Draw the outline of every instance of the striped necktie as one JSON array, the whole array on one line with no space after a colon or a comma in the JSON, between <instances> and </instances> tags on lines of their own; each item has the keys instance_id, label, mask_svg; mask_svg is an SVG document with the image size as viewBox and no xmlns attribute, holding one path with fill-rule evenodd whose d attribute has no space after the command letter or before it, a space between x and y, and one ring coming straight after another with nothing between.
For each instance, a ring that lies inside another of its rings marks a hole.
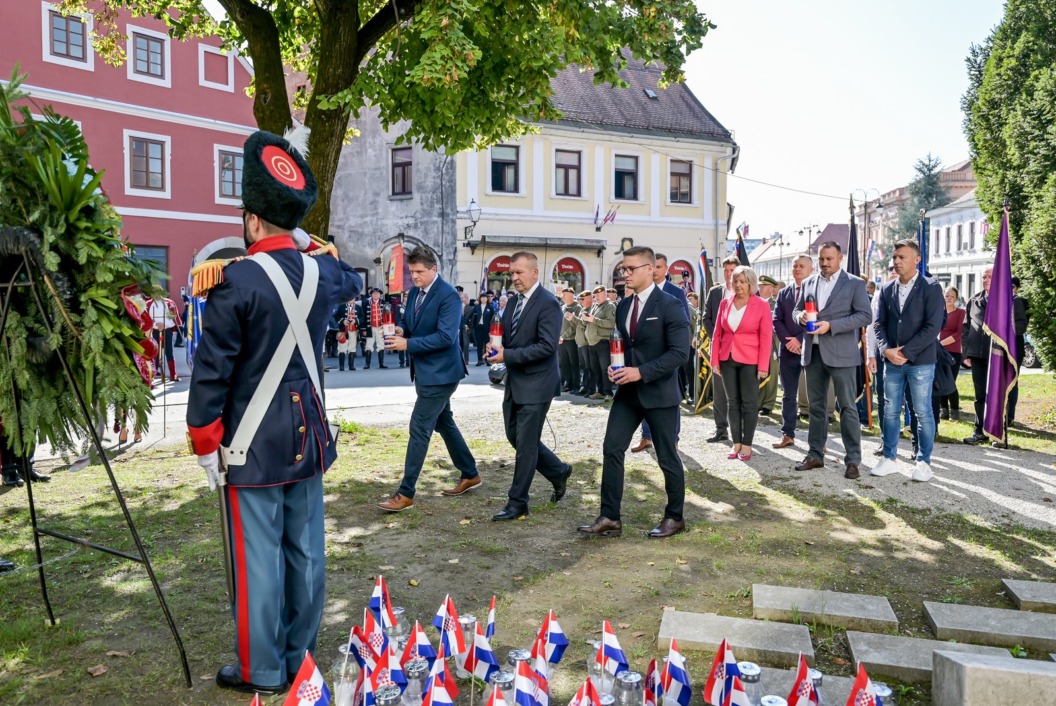
<instances>
[{"instance_id":1,"label":"striped necktie","mask_svg":"<svg viewBox=\"0 0 1056 706\"><path fill-rule=\"evenodd\" d=\"M419 294L416 300L415 309L415 316L417 320L417 318L423 305L426 295L426 291L423 289L419 291Z\"/></svg>"},{"instance_id":2,"label":"striped necktie","mask_svg":"<svg viewBox=\"0 0 1056 706\"><path fill-rule=\"evenodd\" d=\"M524 295L519 295L518 298L517 304L514 310L511 322L511 337L516 334L521 314L523 310L525 299L526 299Z\"/></svg>"}]
</instances>

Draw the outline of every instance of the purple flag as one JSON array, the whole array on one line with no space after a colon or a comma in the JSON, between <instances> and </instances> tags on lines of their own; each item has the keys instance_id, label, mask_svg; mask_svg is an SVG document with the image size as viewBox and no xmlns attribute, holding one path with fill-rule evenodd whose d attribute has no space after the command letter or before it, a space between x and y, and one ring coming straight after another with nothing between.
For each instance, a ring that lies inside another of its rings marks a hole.
<instances>
[{"instance_id":1,"label":"purple flag","mask_svg":"<svg viewBox=\"0 0 1056 706\"><path fill-rule=\"evenodd\" d=\"M1003 212L984 321L984 329L992 338L983 428L986 434L997 441L1006 441L1005 421L1008 397L1018 378L1016 341L1013 320L1013 298L1011 274L1008 212L1007 207Z\"/></svg>"}]
</instances>

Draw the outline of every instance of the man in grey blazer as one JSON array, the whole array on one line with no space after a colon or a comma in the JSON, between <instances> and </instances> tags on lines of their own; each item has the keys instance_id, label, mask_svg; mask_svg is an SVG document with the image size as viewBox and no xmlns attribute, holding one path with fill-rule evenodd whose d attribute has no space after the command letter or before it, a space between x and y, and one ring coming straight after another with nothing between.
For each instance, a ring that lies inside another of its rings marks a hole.
<instances>
[{"instance_id":1,"label":"man in grey blazer","mask_svg":"<svg viewBox=\"0 0 1056 706\"><path fill-rule=\"evenodd\" d=\"M856 405L856 368L862 361L859 345L862 328L871 324L872 312L864 282L860 278L849 276L841 267L843 256L840 244L829 240L821 245L818 258L819 272L804 281L793 317L802 325L806 324L805 301L812 296L818 308L816 332L805 332L801 358L806 377L809 406L808 456L794 468L800 472L824 467L824 450L827 439L827 422L826 395L831 380L840 408L841 434L845 449L846 479L858 479L861 460L861 434Z\"/></svg>"}]
</instances>

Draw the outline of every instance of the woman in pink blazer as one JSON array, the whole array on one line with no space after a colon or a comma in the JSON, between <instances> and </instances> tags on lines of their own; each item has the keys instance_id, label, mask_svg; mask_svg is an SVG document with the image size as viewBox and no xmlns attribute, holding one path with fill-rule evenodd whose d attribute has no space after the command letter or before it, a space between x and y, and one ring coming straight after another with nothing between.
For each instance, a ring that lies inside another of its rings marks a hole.
<instances>
[{"instance_id":1,"label":"woman in pink blazer","mask_svg":"<svg viewBox=\"0 0 1056 706\"><path fill-rule=\"evenodd\" d=\"M728 399L728 416L733 448L727 458L748 461L752 454L752 444L758 416L759 381L768 377L773 331L772 315L768 303L758 296L758 279L754 270L746 266L741 266L733 271L732 280L734 296L723 300L719 309L711 349L711 368L719 376Z\"/></svg>"}]
</instances>

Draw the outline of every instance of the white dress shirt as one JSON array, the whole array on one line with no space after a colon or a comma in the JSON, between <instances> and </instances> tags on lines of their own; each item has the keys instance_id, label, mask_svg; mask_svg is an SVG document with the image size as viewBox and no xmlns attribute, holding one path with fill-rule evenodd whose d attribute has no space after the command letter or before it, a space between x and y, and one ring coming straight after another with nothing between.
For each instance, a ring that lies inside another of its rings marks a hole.
<instances>
[{"instance_id":1,"label":"white dress shirt","mask_svg":"<svg viewBox=\"0 0 1056 706\"><path fill-rule=\"evenodd\" d=\"M904 285L899 278L897 286L898 290L899 311L901 312L904 308L905 303L919 276L919 270L915 270L913 277Z\"/></svg>"},{"instance_id":2,"label":"white dress shirt","mask_svg":"<svg viewBox=\"0 0 1056 706\"><path fill-rule=\"evenodd\" d=\"M635 295L638 299L639 305L638 313L640 318L646 303L650 295L656 288L656 284L650 284L648 288ZM627 318L625 323L627 331L630 332L631 326L631 321L634 309L633 300L629 309Z\"/></svg>"}]
</instances>

